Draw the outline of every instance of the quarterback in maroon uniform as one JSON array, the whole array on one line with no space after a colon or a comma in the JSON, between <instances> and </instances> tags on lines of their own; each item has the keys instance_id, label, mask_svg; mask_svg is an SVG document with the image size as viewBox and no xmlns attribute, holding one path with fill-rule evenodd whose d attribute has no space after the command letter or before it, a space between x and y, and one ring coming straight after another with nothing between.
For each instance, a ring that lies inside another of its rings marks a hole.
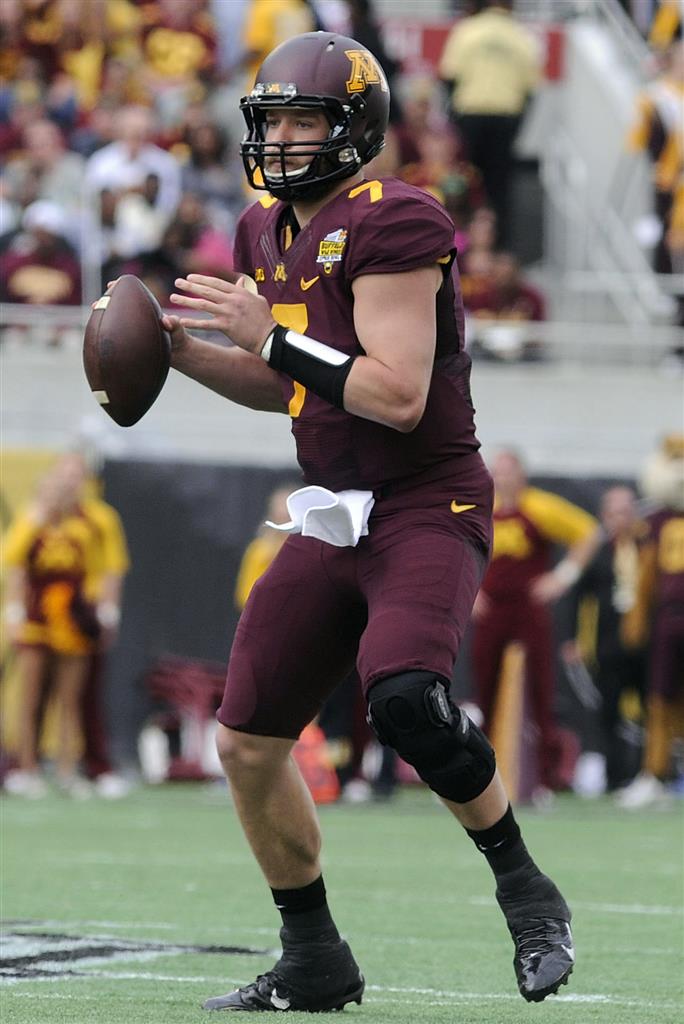
<instances>
[{"instance_id":1,"label":"quarterback in maroon uniform","mask_svg":"<svg viewBox=\"0 0 684 1024\"><path fill-rule=\"evenodd\" d=\"M527 852L499 778L491 744L448 695L452 667L489 555L492 492L474 431L452 221L432 197L394 179L366 180L362 167L382 149L389 107L387 80L372 54L350 38L321 32L295 37L271 52L241 105L248 127L241 151L250 182L265 193L242 217L236 236L235 267L257 283L258 294L238 283L193 274L177 281L173 302L210 315L210 320L166 315L175 368L231 400L261 410L289 414L306 487L291 496L292 535L251 593L236 633L219 720L218 747L243 827L282 916L282 956L270 971L234 992L207 1000L206 1009L255 1011L330 1010L361 999L365 980L328 910L319 859L320 833L308 793L290 755L294 741L355 662L368 700L369 719L378 737L408 761L458 819L490 864L497 882L496 894L514 941L517 982L524 998L539 1002L568 979L574 961L569 909L553 882L542 874ZM224 331L235 347L217 347L186 332L201 326ZM296 520L295 497L309 502Z\"/></svg>"}]
</instances>

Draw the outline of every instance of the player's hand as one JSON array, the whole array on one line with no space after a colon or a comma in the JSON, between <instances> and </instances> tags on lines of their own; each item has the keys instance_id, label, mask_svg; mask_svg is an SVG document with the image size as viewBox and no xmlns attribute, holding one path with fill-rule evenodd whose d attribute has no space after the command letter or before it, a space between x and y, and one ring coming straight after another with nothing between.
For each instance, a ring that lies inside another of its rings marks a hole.
<instances>
[{"instance_id":1,"label":"player's hand","mask_svg":"<svg viewBox=\"0 0 684 1024\"><path fill-rule=\"evenodd\" d=\"M183 325L179 316L172 314L164 314L161 319L162 326L169 333L171 340L171 361L173 366L174 357L182 353L188 345L190 340L190 336Z\"/></svg>"},{"instance_id":2,"label":"player's hand","mask_svg":"<svg viewBox=\"0 0 684 1024\"><path fill-rule=\"evenodd\" d=\"M560 580L557 574L551 571L534 578L530 586L530 593L534 601L544 605L552 604L565 594L568 588L567 584Z\"/></svg>"},{"instance_id":3,"label":"player's hand","mask_svg":"<svg viewBox=\"0 0 684 1024\"><path fill-rule=\"evenodd\" d=\"M210 318L202 320L181 316L179 321L181 326L198 330L218 330L226 334L232 342L247 351L258 355L270 333L276 325L266 299L251 292L245 285L245 278L240 278L236 284L213 277L197 274L189 274L187 278L178 278L174 283L183 294L175 293L170 296L171 303L210 314Z\"/></svg>"}]
</instances>

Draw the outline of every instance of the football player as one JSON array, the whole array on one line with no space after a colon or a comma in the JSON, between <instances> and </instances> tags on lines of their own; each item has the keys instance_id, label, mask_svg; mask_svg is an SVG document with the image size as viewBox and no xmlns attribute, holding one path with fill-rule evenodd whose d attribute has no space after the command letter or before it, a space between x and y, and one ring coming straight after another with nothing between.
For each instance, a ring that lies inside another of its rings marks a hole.
<instances>
[{"instance_id":1,"label":"football player","mask_svg":"<svg viewBox=\"0 0 684 1024\"><path fill-rule=\"evenodd\" d=\"M265 194L243 214L236 235L235 267L256 282L258 295L242 285L196 274L177 280L173 302L210 318L166 315L163 323L173 336L172 366L227 398L259 410L289 414L306 487L291 497L292 534L252 591L235 634L219 721L218 747L241 823L282 917L282 955L272 969L236 991L207 1000L206 1009L251 1011L332 1010L362 999L364 979L328 908L319 859L320 832L309 795L291 757L292 745L331 691L356 662L376 735L412 765L467 831L494 871L497 898L515 943L514 963L521 994L528 1000L541 1001L569 978L574 958L569 909L554 883L541 872L528 853L496 770L494 753L483 732L450 700L449 687L455 657L489 556L493 489L475 436L452 221L435 198L395 179L366 180L363 167L382 149L390 102L385 74L371 53L351 38L319 31L294 37L269 54L241 106L248 127L241 151L250 183ZM191 329L221 329L234 347L217 347L187 332Z\"/></svg>"}]
</instances>

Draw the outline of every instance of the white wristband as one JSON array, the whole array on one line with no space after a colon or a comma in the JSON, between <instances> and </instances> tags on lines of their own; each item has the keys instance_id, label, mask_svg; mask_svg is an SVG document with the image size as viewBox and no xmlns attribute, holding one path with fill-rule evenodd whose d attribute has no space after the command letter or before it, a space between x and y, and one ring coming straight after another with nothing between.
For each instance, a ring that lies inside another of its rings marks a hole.
<instances>
[{"instance_id":1,"label":"white wristband","mask_svg":"<svg viewBox=\"0 0 684 1024\"><path fill-rule=\"evenodd\" d=\"M260 353L261 358L262 358L268 363L270 358L271 352L274 336L274 330L268 336Z\"/></svg>"},{"instance_id":2,"label":"white wristband","mask_svg":"<svg viewBox=\"0 0 684 1024\"><path fill-rule=\"evenodd\" d=\"M553 570L553 574L560 583L567 588L571 587L579 578L582 570L575 561L569 558L564 558Z\"/></svg>"}]
</instances>

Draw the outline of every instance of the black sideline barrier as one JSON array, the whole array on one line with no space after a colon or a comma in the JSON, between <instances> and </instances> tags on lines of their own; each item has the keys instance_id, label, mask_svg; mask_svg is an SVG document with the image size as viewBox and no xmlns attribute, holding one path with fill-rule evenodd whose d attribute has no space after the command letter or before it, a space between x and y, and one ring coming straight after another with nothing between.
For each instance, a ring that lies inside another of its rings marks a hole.
<instances>
[{"instance_id":1,"label":"black sideline barrier","mask_svg":"<svg viewBox=\"0 0 684 1024\"><path fill-rule=\"evenodd\" d=\"M132 568L126 581L120 637L110 656L107 673L107 708L115 756L125 764L135 760L137 736L153 705L144 679L157 660L170 655L226 663L238 615L232 598L237 572L244 549L265 517L266 500L273 489L285 483L300 487L297 467L291 471L254 467L135 460L106 462L104 469L104 496L121 514L130 548ZM625 480L534 477L533 484L554 491L594 513L601 494L608 486ZM559 684L559 713L562 719L572 718L572 696ZM468 690L462 659L456 674L456 692L463 695ZM557 609L561 620L564 608Z\"/></svg>"}]
</instances>

